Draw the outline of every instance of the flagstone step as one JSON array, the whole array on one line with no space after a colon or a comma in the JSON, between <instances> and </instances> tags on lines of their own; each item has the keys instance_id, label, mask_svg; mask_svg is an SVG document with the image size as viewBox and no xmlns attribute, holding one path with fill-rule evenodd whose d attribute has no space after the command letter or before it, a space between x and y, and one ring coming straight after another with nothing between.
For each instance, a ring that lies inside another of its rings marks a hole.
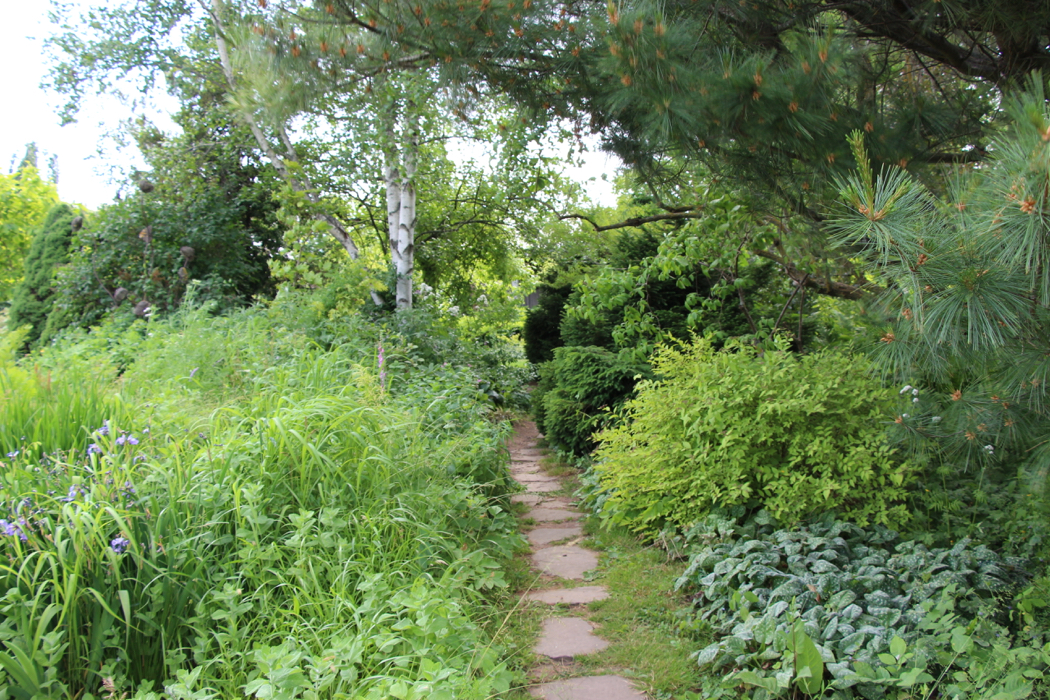
<instances>
[{"instance_id":1,"label":"flagstone step","mask_svg":"<svg viewBox=\"0 0 1050 700\"><path fill-rule=\"evenodd\" d=\"M511 496L511 503L524 503L528 505L537 505L549 501L549 498L541 494L529 493L520 493Z\"/></svg>"},{"instance_id":2,"label":"flagstone step","mask_svg":"<svg viewBox=\"0 0 1050 700\"><path fill-rule=\"evenodd\" d=\"M560 545L539 550L532 555L531 559L535 567L542 573L574 580L583 580L584 573L598 567L598 557L594 552L575 545Z\"/></svg>"},{"instance_id":3,"label":"flagstone step","mask_svg":"<svg viewBox=\"0 0 1050 700\"><path fill-rule=\"evenodd\" d=\"M571 617L556 617L546 619L539 639L533 649L534 653L546 656L554 660L570 660L576 657L596 653L608 647L609 643L593 633L594 625L583 618Z\"/></svg>"},{"instance_id":4,"label":"flagstone step","mask_svg":"<svg viewBox=\"0 0 1050 700\"><path fill-rule=\"evenodd\" d=\"M514 479L520 483L528 484L529 483L551 483L560 484L560 480L556 477L549 476L544 474L526 474L515 475Z\"/></svg>"},{"instance_id":5,"label":"flagstone step","mask_svg":"<svg viewBox=\"0 0 1050 700\"><path fill-rule=\"evenodd\" d=\"M556 481L544 482L529 482L525 484L527 491L535 493L549 493L561 490L562 486L559 481L555 480Z\"/></svg>"},{"instance_id":6,"label":"flagstone step","mask_svg":"<svg viewBox=\"0 0 1050 700\"><path fill-rule=\"evenodd\" d=\"M604 675L561 680L536 686L530 689L530 694L541 700L646 700L646 695L636 690L626 678L614 675Z\"/></svg>"},{"instance_id":7,"label":"flagstone step","mask_svg":"<svg viewBox=\"0 0 1050 700\"><path fill-rule=\"evenodd\" d=\"M577 520L581 518L581 514L577 511L564 508L544 506L538 506L532 508L526 513L526 517L530 518L537 522L555 522L567 520Z\"/></svg>"},{"instance_id":8,"label":"flagstone step","mask_svg":"<svg viewBox=\"0 0 1050 700\"><path fill-rule=\"evenodd\" d=\"M571 525L564 527L543 527L534 529L527 534L527 538L531 544L538 547L582 535L582 528L578 525Z\"/></svg>"},{"instance_id":9,"label":"flagstone step","mask_svg":"<svg viewBox=\"0 0 1050 700\"><path fill-rule=\"evenodd\" d=\"M569 589L555 589L531 592L525 596L526 601L544 603L550 605L562 604L573 605L585 604L607 599L610 595L604 586L582 586Z\"/></svg>"}]
</instances>

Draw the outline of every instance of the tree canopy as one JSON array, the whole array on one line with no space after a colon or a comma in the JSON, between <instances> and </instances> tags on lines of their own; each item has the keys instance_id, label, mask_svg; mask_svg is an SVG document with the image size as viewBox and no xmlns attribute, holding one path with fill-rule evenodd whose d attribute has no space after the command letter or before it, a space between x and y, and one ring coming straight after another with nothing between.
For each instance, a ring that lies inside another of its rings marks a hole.
<instances>
[{"instance_id":1,"label":"tree canopy","mask_svg":"<svg viewBox=\"0 0 1050 700\"><path fill-rule=\"evenodd\" d=\"M844 259L833 263L803 251L809 240L826 249L825 220L837 192L836 179L857 166L846 141L857 128L868 134L872 167L895 164L926 178L941 178L942 166L983 161L999 123L1001 101L1050 61L1050 8L1035 0L1005 5L984 0L825 2L794 0L601 3L527 0L494 3L490 0L320 0L313 2L262 3L247 16L275 59L321 81L366 84L388 70L427 69L442 76L463 112L486 91L510 94L541 124L564 118L600 134L605 144L643 176L665 218L673 219L698 206L700 197L679 187L683 175L701 170L706 177L730 179L761 197L763 212L777 216L785 235L754 251L776 261L796 284L807 284L820 293L857 299L854 268Z\"/></svg>"}]
</instances>

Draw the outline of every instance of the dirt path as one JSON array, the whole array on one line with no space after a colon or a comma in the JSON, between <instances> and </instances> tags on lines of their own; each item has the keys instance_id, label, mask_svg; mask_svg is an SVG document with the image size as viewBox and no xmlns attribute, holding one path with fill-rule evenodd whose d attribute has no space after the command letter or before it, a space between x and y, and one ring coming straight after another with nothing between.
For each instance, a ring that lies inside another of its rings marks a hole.
<instances>
[{"instance_id":1,"label":"dirt path","mask_svg":"<svg viewBox=\"0 0 1050 700\"><path fill-rule=\"evenodd\" d=\"M546 700L644 700L647 696L634 688L626 678L611 673L543 680L572 674L574 659L603 650L610 644L596 634L594 624L573 612L590 603L605 599L609 595L603 585L576 585L585 580L585 573L598 565L597 553L578 545L584 538L580 522L583 517L573 500L565 495L561 478L548 475L540 465L543 453L538 444L541 437L532 421L523 421L515 425L515 433L509 443L512 477L525 487L526 493L514 495L513 500L530 507L525 519L536 524L526 533L532 548L531 562L540 582L537 588L524 596L524 604L547 606L550 614L545 617L539 639L532 650L541 662L528 673L534 682L529 691L532 696Z\"/></svg>"}]
</instances>

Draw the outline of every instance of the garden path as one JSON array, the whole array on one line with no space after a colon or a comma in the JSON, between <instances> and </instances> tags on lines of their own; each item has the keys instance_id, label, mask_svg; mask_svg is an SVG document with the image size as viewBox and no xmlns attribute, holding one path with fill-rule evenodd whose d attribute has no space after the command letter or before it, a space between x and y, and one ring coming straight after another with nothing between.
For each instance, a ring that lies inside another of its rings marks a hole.
<instances>
[{"instance_id":1,"label":"garden path","mask_svg":"<svg viewBox=\"0 0 1050 700\"><path fill-rule=\"evenodd\" d=\"M523 603L548 606L551 614L544 620L540 637L533 650L537 658L544 660L529 674L537 682L528 689L531 695L542 700L644 700L646 696L634 688L626 678L611 673L565 678L543 682L538 679L565 675L558 665L564 665L570 672L575 658L603 650L610 644L596 634L594 624L573 614L574 609L609 597L605 587L598 585L574 585L585 580L585 573L598 566L597 553L579 545L584 538L580 521L583 516L572 499L560 494L563 489L562 479L547 474L541 465L543 451L539 446L540 435L531 420L515 424L515 432L509 444L512 476L527 490L511 499L530 506L525 518L533 520L536 526L526 534L532 548L531 562L542 588L525 594Z\"/></svg>"}]
</instances>

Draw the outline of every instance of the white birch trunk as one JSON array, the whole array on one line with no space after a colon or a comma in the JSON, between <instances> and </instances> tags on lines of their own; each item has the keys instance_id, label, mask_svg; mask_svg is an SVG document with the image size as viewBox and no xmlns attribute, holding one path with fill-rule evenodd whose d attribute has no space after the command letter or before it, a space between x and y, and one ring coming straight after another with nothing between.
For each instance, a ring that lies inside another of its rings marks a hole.
<instances>
[{"instance_id":1,"label":"white birch trunk","mask_svg":"<svg viewBox=\"0 0 1050 700\"><path fill-rule=\"evenodd\" d=\"M401 211L398 236L400 258L397 262L397 278L396 301L398 308L412 308L413 298L414 246L416 219L416 201L415 176L417 168L419 139L418 134L418 119L415 115L414 105L411 99L406 102L407 132L405 136L404 169L400 190Z\"/></svg>"},{"instance_id":2,"label":"white birch trunk","mask_svg":"<svg viewBox=\"0 0 1050 700\"><path fill-rule=\"evenodd\" d=\"M384 170L384 177L386 193L388 235L388 244L392 263L395 269L400 270L401 247L399 238L403 205L402 200L400 170L395 159L396 155L388 154Z\"/></svg>"},{"instance_id":3,"label":"white birch trunk","mask_svg":"<svg viewBox=\"0 0 1050 700\"><path fill-rule=\"evenodd\" d=\"M388 246L392 264L396 273L395 290L397 308L402 308L401 298L397 295L401 285L401 275L405 265L402 260L401 225L403 214L402 177L396 131L397 120L399 116L397 100L392 98L384 110L383 118L384 160L384 179L386 190Z\"/></svg>"}]
</instances>

